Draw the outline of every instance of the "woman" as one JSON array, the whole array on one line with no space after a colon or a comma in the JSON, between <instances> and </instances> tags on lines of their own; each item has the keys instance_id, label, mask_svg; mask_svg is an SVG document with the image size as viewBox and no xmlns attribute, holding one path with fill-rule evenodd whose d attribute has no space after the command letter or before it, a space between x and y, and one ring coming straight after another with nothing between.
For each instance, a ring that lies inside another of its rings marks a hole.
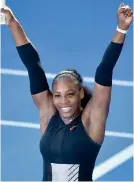
<instances>
[{"instance_id":1,"label":"woman","mask_svg":"<svg viewBox=\"0 0 134 182\"><path fill-rule=\"evenodd\" d=\"M52 93L50 90L43 70L41 66L39 57L37 52L26 36L21 26L9 8L2 9L2 11L6 16L7 23L10 29L16 44L18 53L19 53L21 59L28 70L31 94L35 103L39 110L40 114L40 127L42 135L40 143L40 148L43 158L44 163L43 180L46 181L92 181L92 175L96 158L104 139L106 121L110 104L112 84L112 75L113 69L118 59L122 49L127 31L128 30L133 18L133 14L129 6L121 4L117 12L118 20L118 26L111 42L105 52L103 58L96 71L93 95L91 98L91 93L83 86L81 76L74 70L66 70L61 72L54 78L52 86Z\"/></svg>"}]
</instances>

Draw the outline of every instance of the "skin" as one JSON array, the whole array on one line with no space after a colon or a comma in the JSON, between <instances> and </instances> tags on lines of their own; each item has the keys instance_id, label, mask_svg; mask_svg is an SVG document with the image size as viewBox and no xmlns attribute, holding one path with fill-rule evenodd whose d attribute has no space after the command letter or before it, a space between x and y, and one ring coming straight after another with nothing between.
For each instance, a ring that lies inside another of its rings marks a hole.
<instances>
[{"instance_id":1,"label":"skin","mask_svg":"<svg viewBox=\"0 0 134 182\"><path fill-rule=\"evenodd\" d=\"M61 78L57 80L53 86L53 102L57 110L58 110L61 117L65 123L65 124L69 124L73 119L74 118L80 114L81 110L81 99L84 97L84 93L82 88L78 85L76 80L72 79L69 75L65 77L61 77ZM71 107L69 112L63 112L61 108L63 108L64 107Z\"/></svg>"},{"instance_id":2,"label":"skin","mask_svg":"<svg viewBox=\"0 0 134 182\"><path fill-rule=\"evenodd\" d=\"M71 113L65 116L62 112L61 115L66 124L67 123L72 121L69 119L73 119L75 114L75 109L79 110L76 105L80 102L80 93L72 82L68 83L65 85L62 79L58 84L54 86L54 92L55 92L59 91L61 96L57 102L56 98L53 99L53 97L52 93L48 90L37 94L32 96L33 99L40 112L40 127L42 135L45 131L48 125L50 118L54 115L56 111L56 107L60 107L61 105L65 105L69 104L69 105L73 106L73 111L69 112ZM111 91L112 87L106 87L96 83L94 83L94 90L92 99L90 100L84 109L82 113L82 122L87 133L96 143L101 144L102 144L104 138L106 121L108 114L111 97ZM11 32L15 42L16 46L19 46L24 45L30 42L21 26L11 11L7 6L5 9L2 9L2 12L5 13L7 21L8 26ZM121 4L117 12L118 24L119 29L128 30L131 23L133 19L133 15L132 11L130 7L123 4ZM125 39L125 35L119 32L115 31L112 41L116 43L123 43ZM73 87L77 90L77 91L76 95L72 98L67 94L69 89Z\"/></svg>"}]
</instances>

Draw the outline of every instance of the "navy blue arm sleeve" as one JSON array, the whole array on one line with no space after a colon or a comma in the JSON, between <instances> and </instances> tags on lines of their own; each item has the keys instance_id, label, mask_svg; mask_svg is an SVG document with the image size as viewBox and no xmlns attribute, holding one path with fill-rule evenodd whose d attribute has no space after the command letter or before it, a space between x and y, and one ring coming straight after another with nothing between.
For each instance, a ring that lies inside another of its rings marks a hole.
<instances>
[{"instance_id":1,"label":"navy blue arm sleeve","mask_svg":"<svg viewBox=\"0 0 134 182\"><path fill-rule=\"evenodd\" d=\"M17 49L19 55L23 63L27 69L29 77L30 85L30 90L32 95L42 92L49 89L48 83L44 72L41 66L40 59L38 54L36 50L32 45L33 44L29 43L21 46L18 46Z\"/></svg>"},{"instance_id":2,"label":"navy blue arm sleeve","mask_svg":"<svg viewBox=\"0 0 134 182\"><path fill-rule=\"evenodd\" d=\"M116 64L117 61L119 57L122 50L123 44L122 42L122 44L111 42L107 48L104 54L103 58L101 62L97 68L95 76L95 82L103 86L110 86L108 87L112 86L112 81L113 69Z\"/></svg>"}]
</instances>

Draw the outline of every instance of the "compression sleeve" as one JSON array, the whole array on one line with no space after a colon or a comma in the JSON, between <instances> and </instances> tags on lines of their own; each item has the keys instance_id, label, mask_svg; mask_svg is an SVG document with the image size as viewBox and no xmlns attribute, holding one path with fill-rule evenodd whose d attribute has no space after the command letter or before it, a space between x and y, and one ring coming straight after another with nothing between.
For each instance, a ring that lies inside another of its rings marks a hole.
<instances>
[{"instance_id":1,"label":"compression sleeve","mask_svg":"<svg viewBox=\"0 0 134 182\"><path fill-rule=\"evenodd\" d=\"M30 85L30 90L32 95L42 92L49 89L48 83L46 78L45 73L42 68L40 61L40 59L38 53L31 43L26 44L21 46L18 46L17 49L19 55L22 61L26 68L27 68L29 77Z\"/></svg>"},{"instance_id":2,"label":"compression sleeve","mask_svg":"<svg viewBox=\"0 0 134 182\"><path fill-rule=\"evenodd\" d=\"M107 48L104 54L103 58L101 62L97 68L95 76L95 82L103 86L110 86L108 87L112 86L112 78L114 66L115 66L118 59L120 55L123 45L123 43L117 43L111 42Z\"/></svg>"}]
</instances>

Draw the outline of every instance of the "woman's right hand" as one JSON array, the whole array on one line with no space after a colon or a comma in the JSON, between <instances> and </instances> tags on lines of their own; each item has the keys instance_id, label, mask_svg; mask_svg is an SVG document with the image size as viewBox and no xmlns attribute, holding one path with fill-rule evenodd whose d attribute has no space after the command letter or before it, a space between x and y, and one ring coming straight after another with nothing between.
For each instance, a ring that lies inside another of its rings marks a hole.
<instances>
[{"instance_id":1,"label":"woman's right hand","mask_svg":"<svg viewBox=\"0 0 134 182\"><path fill-rule=\"evenodd\" d=\"M1 12L5 14L6 19L6 23L9 27L10 26L15 22L17 21L14 15L11 10L11 9L6 6L4 7L6 8L2 8L1 11Z\"/></svg>"}]
</instances>

